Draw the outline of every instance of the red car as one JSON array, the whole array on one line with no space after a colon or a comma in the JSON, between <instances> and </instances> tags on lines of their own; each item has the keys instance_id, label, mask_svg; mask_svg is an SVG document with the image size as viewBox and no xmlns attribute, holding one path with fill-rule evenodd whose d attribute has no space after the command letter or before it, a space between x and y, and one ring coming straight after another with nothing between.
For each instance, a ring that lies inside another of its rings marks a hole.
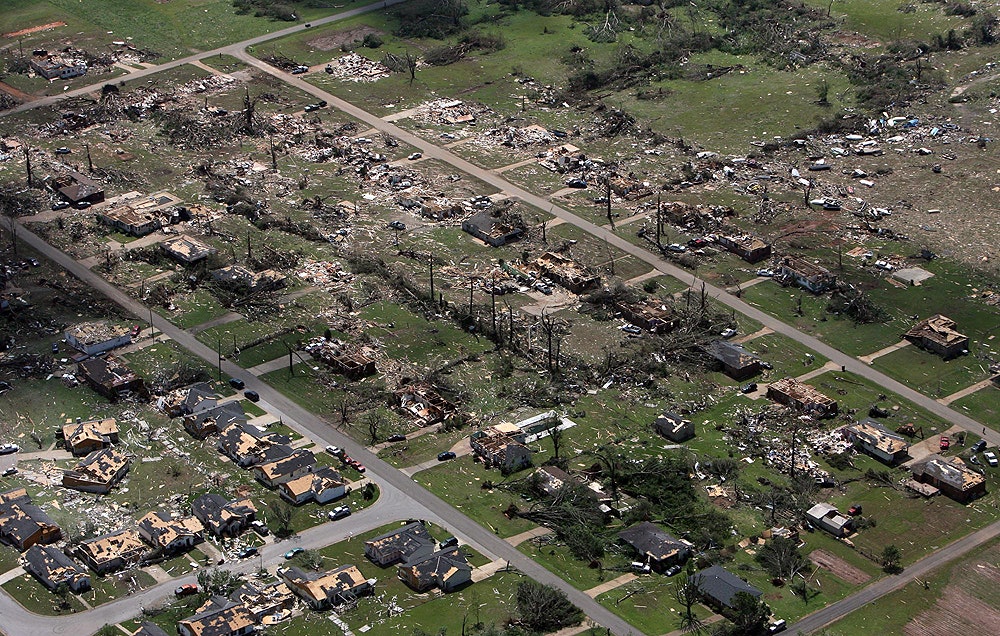
<instances>
[{"instance_id":1,"label":"red car","mask_svg":"<svg viewBox=\"0 0 1000 636\"><path fill-rule=\"evenodd\" d=\"M939 444L940 450L947 450L950 446L950 440L948 436L942 434Z\"/></svg>"},{"instance_id":2,"label":"red car","mask_svg":"<svg viewBox=\"0 0 1000 636\"><path fill-rule=\"evenodd\" d=\"M198 593L198 586L195 584L186 584L176 588L174 594L179 597L194 594Z\"/></svg>"},{"instance_id":3,"label":"red car","mask_svg":"<svg viewBox=\"0 0 1000 636\"><path fill-rule=\"evenodd\" d=\"M363 464L357 463L356 463L352 466L360 473L364 473L366 472L366 468Z\"/></svg>"}]
</instances>

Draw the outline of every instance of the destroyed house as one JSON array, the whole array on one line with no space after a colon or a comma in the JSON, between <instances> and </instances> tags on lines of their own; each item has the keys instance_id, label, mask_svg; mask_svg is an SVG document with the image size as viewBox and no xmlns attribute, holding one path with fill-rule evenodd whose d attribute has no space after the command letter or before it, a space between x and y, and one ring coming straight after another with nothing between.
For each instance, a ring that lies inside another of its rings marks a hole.
<instances>
[{"instance_id":1,"label":"destroyed house","mask_svg":"<svg viewBox=\"0 0 1000 636\"><path fill-rule=\"evenodd\" d=\"M418 522L412 522L394 531L387 532L370 540L365 543L365 554L375 564L383 567L396 563L418 559L431 554L435 551L435 542L422 523Z\"/></svg>"},{"instance_id":2,"label":"destroyed house","mask_svg":"<svg viewBox=\"0 0 1000 636\"><path fill-rule=\"evenodd\" d=\"M234 537L240 535L256 517L257 509L249 499L243 499L230 501L221 495L208 493L199 497L192 502L192 512L208 531L218 537Z\"/></svg>"},{"instance_id":3,"label":"destroyed house","mask_svg":"<svg viewBox=\"0 0 1000 636\"><path fill-rule=\"evenodd\" d=\"M732 609L738 594L744 593L756 598L761 598L762 592L720 566L712 566L691 576L691 580L696 584L701 595L707 603L717 609L727 608Z\"/></svg>"},{"instance_id":4,"label":"destroyed house","mask_svg":"<svg viewBox=\"0 0 1000 636\"><path fill-rule=\"evenodd\" d=\"M202 523L195 517L186 517L174 518L171 514L160 511L151 511L139 520L137 528L140 536L154 548L164 553L174 553L187 550L203 540L202 534L204 530Z\"/></svg>"},{"instance_id":5,"label":"destroyed house","mask_svg":"<svg viewBox=\"0 0 1000 636\"><path fill-rule=\"evenodd\" d=\"M216 444L217 449L241 467L246 467L287 456L291 454L291 449L288 445L289 438L260 428L254 425L244 422L232 425L222 431Z\"/></svg>"},{"instance_id":6,"label":"destroyed house","mask_svg":"<svg viewBox=\"0 0 1000 636\"><path fill-rule=\"evenodd\" d=\"M662 301L655 299L649 299L639 303L617 303L616 307L626 321L651 333L657 334L669 332L676 328L681 321L671 306Z\"/></svg>"},{"instance_id":7,"label":"destroyed house","mask_svg":"<svg viewBox=\"0 0 1000 636\"><path fill-rule=\"evenodd\" d=\"M650 183L637 180L633 178L620 175L616 175L609 180L611 191L616 195L628 201L634 201L644 197L652 195L653 191Z\"/></svg>"},{"instance_id":8,"label":"destroyed house","mask_svg":"<svg viewBox=\"0 0 1000 636\"><path fill-rule=\"evenodd\" d=\"M761 369L760 359L755 355L747 351L741 344L725 340L715 340L706 347L706 352L714 361L716 367L730 377L738 381L751 377L760 373Z\"/></svg>"},{"instance_id":9,"label":"destroyed house","mask_svg":"<svg viewBox=\"0 0 1000 636\"><path fill-rule=\"evenodd\" d=\"M176 260L186 264L192 264L203 260L217 251L214 248L188 235L181 235L165 240L159 244L161 249L170 256Z\"/></svg>"},{"instance_id":10,"label":"destroyed house","mask_svg":"<svg viewBox=\"0 0 1000 636\"><path fill-rule=\"evenodd\" d=\"M105 194L103 188L97 183L85 175L73 171L56 178L53 183L54 188L63 198L72 204L77 205L83 203L97 204L105 200Z\"/></svg>"},{"instance_id":11,"label":"destroyed house","mask_svg":"<svg viewBox=\"0 0 1000 636\"><path fill-rule=\"evenodd\" d=\"M177 631L180 636L243 636L253 633L256 627L254 618L247 608L240 604L219 596L213 596L202 606L198 609L196 614L178 622Z\"/></svg>"},{"instance_id":12,"label":"destroyed house","mask_svg":"<svg viewBox=\"0 0 1000 636\"><path fill-rule=\"evenodd\" d=\"M135 393L144 394L146 390L143 379L134 373L124 362L117 358L109 355L105 358L91 358L78 363L78 372L85 382L99 393L113 400L126 393Z\"/></svg>"},{"instance_id":13,"label":"destroyed house","mask_svg":"<svg viewBox=\"0 0 1000 636\"><path fill-rule=\"evenodd\" d=\"M417 425L423 427L440 422L454 415L456 411L455 406L436 391L433 387L425 383L416 383L401 387L393 393L397 401L399 410Z\"/></svg>"},{"instance_id":14,"label":"destroyed house","mask_svg":"<svg viewBox=\"0 0 1000 636\"><path fill-rule=\"evenodd\" d=\"M257 272L238 264L234 264L220 269L214 270L211 275L213 280L227 284L245 286L250 292L265 291L276 289L284 286L287 278L277 270L269 269Z\"/></svg>"},{"instance_id":15,"label":"destroyed house","mask_svg":"<svg viewBox=\"0 0 1000 636\"><path fill-rule=\"evenodd\" d=\"M555 466L542 466L533 473L532 478L538 489L548 496L556 496L562 488L568 485L578 484L582 483L575 479L563 470Z\"/></svg>"},{"instance_id":16,"label":"destroyed house","mask_svg":"<svg viewBox=\"0 0 1000 636\"><path fill-rule=\"evenodd\" d=\"M293 450L289 455L254 466L252 470L255 478L269 488L275 488L281 484L297 478L314 470L316 463L315 455L311 451L303 449Z\"/></svg>"},{"instance_id":17,"label":"destroyed house","mask_svg":"<svg viewBox=\"0 0 1000 636\"><path fill-rule=\"evenodd\" d=\"M852 519L842 514L832 505L825 503L818 503L805 512L805 516L811 523L837 537L845 537L852 531L853 525Z\"/></svg>"},{"instance_id":18,"label":"destroyed house","mask_svg":"<svg viewBox=\"0 0 1000 636\"><path fill-rule=\"evenodd\" d=\"M435 587L446 593L454 590L470 582L472 569L464 551L458 546L437 551L432 554L409 560L397 567L397 574L400 579L417 592L423 592Z\"/></svg>"},{"instance_id":19,"label":"destroyed house","mask_svg":"<svg viewBox=\"0 0 1000 636\"><path fill-rule=\"evenodd\" d=\"M146 236L162 227L161 219L152 212L139 210L129 205L121 205L114 207L107 207L97 213L97 219L104 224L124 234L136 237Z\"/></svg>"},{"instance_id":20,"label":"destroyed house","mask_svg":"<svg viewBox=\"0 0 1000 636\"><path fill-rule=\"evenodd\" d=\"M25 569L36 577L48 590L55 590L61 585L66 585L72 592L80 592L90 589L91 581L88 572L80 565L57 548L46 546L34 545L25 553Z\"/></svg>"},{"instance_id":21,"label":"destroyed house","mask_svg":"<svg viewBox=\"0 0 1000 636\"><path fill-rule=\"evenodd\" d=\"M115 418L107 418L100 420L93 420L62 425L61 434L64 440L65 448L76 456L86 455L92 452L106 448L119 442L119 428Z\"/></svg>"},{"instance_id":22,"label":"destroyed house","mask_svg":"<svg viewBox=\"0 0 1000 636\"><path fill-rule=\"evenodd\" d=\"M324 337L318 337L309 341L304 348L313 358L325 363L335 371L352 380L356 380L376 373L377 371L373 357L373 352L370 348L353 345L337 339L328 340Z\"/></svg>"},{"instance_id":23,"label":"destroyed house","mask_svg":"<svg viewBox=\"0 0 1000 636\"><path fill-rule=\"evenodd\" d=\"M818 294L833 288L836 283L836 277L827 269L819 265L797 257L784 257L779 264L776 279L785 284L792 284Z\"/></svg>"},{"instance_id":24,"label":"destroyed house","mask_svg":"<svg viewBox=\"0 0 1000 636\"><path fill-rule=\"evenodd\" d=\"M87 456L72 469L64 470L62 477L62 485L67 488L93 493L106 494L127 475L133 457L117 447L109 447L92 453Z\"/></svg>"},{"instance_id":25,"label":"destroyed house","mask_svg":"<svg viewBox=\"0 0 1000 636\"><path fill-rule=\"evenodd\" d=\"M52 543L62 538L61 530L43 509L31 503L31 499L24 487L0 493L0 541L23 551L36 545Z\"/></svg>"},{"instance_id":26,"label":"destroyed house","mask_svg":"<svg viewBox=\"0 0 1000 636\"><path fill-rule=\"evenodd\" d=\"M767 389L768 398L807 414L822 417L832 416L836 414L838 409L836 400L830 398L808 384L801 383L794 379L786 377L769 385Z\"/></svg>"},{"instance_id":27,"label":"destroyed house","mask_svg":"<svg viewBox=\"0 0 1000 636\"><path fill-rule=\"evenodd\" d=\"M291 567L278 572L288 587L314 610L322 610L348 602L372 591L375 581L366 579L355 565L345 565L324 573L306 573L296 567Z\"/></svg>"},{"instance_id":28,"label":"destroyed house","mask_svg":"<svg viewBox=\"0 0 1000 636\"><path fill-rule=\"evenodd\" d=\"M598 276L590 273L583 267L570 258L551 252L547 252L536 258L535 263L548 277L561 286L568 290L578 294L596 287L600 280Z\"/></svg>"},{"instance_id":29,"label":"destroyed house","mask_svg":"<svg viewBox=\"0 0 1000 636\"><path fill-rule=\"evenodd\" d=\"M242 604L253 616L255 621L259 622L266 616L274 614L280 611L293 609L295 605L295 596L284 582L280 582L259 586L255 582L245 581L237 590L230 595L229 599L234 602Z\"/></svg>"},{"instance_id":30,"label":"destroyed house","mask_svg":"<svg viewBox=\"0 0 1000 636\"><path fill-rule=\"evenodd\" d=\"M904 461L908 453L909 445L903 437L895 433L887 431L881 424L871 419L866 419L858 423L847 426L843 429L843 436L859 450L889 465L894 465Z\"/></svg>"},{"instance_id":31,"label":"destroyed house","mask_svg":"<svg viewBox=\"0 0 1000 636\"><path fill-rule=\"evenodd\" d=\"M184 416L183 421L184 428L196 439L204 439L213 434L225 431L234 426L246 423L246 415L241 403L237 401L231 401Z\"/></svg>"},{"instance_id":32,"label":"destroyed house","mask_svg":"<svg viewBox=\"0 0 1000 636\"><path fill-rule=\"evenodd\" d=\"M533 452L519 438L523 438L521 429L514 424L500 424L473 433L470 437L470 444L474 453L483 460L487 467L496 467L505 473L513 472L531 465Z\"/></svg>"},{"instance_id":33,"label":"destroyed house","mask_svg":"<svg viewBox=\"0 0 1000 636\"><path fill-rule=\"evenodd\" d=\"M667 533L657 525L649 522L643 522L619 532L618 537L633 548L642 561L649 564L653 569L660 571L672 565L680 564L687 560L690 553L688 546Z\"/></svg>"},{"instance_id":34,"label":"destroyed house","mask_svg":"<svg viewBox=\"0 0 1000 636\"><path fill-rule=\"evenodd\" d=\"M494 247L499 247L519 239L524 235L525 231L524 227L515 227L486 211L480 211L462 222L462 230Z\"/></svg>"},{"instance_id":35,"label":"destroyed house","mask_svg":"<svg viewBox=\"0 0 1000 636\"><path fill-rule=\"evenodd\" d=\"M967 353L969 341L967 336L958 332L955 328L956 322L945 316L938 314L916 324L903 335L905 339L920 347L940 355L946 359L955 357Z\"/></svg>"},{"instance_id":36,"label":"destroyed house","mask_svg":"<svg viewBox=\"0 0 1000 636\"><path fill-rule=\"evenodd\" d=\"M279 485L279 493L281 497L296 505L311 501L315 501L321 505L343 497L347 494L347 483L340 473L329 467L321 467L313 472Z\"/></svg>"},{"instance_id":37,"label":"destroyed house","mask_svg":"<svg viewBox=\"0 0 1000 636\"><path fill-rule=\"evenodd\" d=\"M748 235L719 235L716 240L719 245L738 256L749 263L756 263L767 258L771 255L771 246L760 239L756 237Z\"/></svg>"},{"instance_id":38,"label":"destroyed house","mask_svg":"<svg viewBox=\"0 0 1000 636\"><path fill-rule=\"evenodd\" d=\"M212 408L217 405L219 397L209 384L204 382L199 382L188 387L176 390L165 396L161 396L157 401L157 407L171 418L196 413L200 411Z\"/></svg>"},{"instance_id":39,"label":"destroyed house","mask_svg":"<svg viewBox=\"0 0 1000 636\"><path fill-rule=\"evenodd\" d=\"M657 433L676 443L681 443L695 436L695 428L693 422L675 413L668 411L664 411L654 422L654 427Z\"/></svg>"},{"instance_id":40,"label":"destroyed house","mask_svg":"<svg viewBox=\"0 0 1000 636\"><path fill-rule=\"evenodd\" d=\"M67 343L74 348L88 355L93 356L115 348L131 344L131 335L129 329L123 326L114 325L104 321L97 321L78 324L64 332L64 336Z\"/></svg>"},{"instance_id":41,"label":"destroyed house","mask_svg":"<svg viewBox=\"0 0 1000 636\"><path fill-rule=\"evenodd\" d=\"M948 497L960 502L965 503L986 494L986 481L984 477L968 468L961 459L955 457L947 459L937 454L932 454L927 457L913 463L911 469L914 480L937 488Z\"/></svg>"},{"instance_id":42,"label":"destroyed house","mask_svg":"<svg viewBox=\"0 0 1000 636\"><path fill-rule=\"evenodd\" d=\"M66 79L86 75L88 68L86 62L81 59L71 59L58 55L46 55L34 55L29 62L31 69L39 75L49 80L58 79Z\"/></svg>"},{"instance_id":43,"label":"destroyed house","mask_svg":"<svg viewBox=\"0 0 1000 636\"><path fill-rule=\"evenodd\" d=\"M148 551L137 531L124 529L81 542L78 546L76 552L78 557L90 568L97 573L101 574L133 566L139 563Z\"/></svg>"}]
</instances>

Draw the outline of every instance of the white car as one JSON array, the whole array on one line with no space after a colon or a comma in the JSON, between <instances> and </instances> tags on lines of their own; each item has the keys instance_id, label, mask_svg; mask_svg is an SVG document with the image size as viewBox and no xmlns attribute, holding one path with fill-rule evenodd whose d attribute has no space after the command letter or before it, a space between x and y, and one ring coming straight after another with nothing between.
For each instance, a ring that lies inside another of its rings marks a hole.
<instances>
[{"instance_id":1,"label":"white car","mask_svg":"<svg viewBox=\"0 0 1000 636\"><path fill-rule=\"evenodd\" d=\"M737 334L737 330L733 328L727 328L720 333L721 337L725 338L729 338Z\"/></svg>"},{"instance_id":2,"label":"white car","mask_svg":"<svg viewBox=\"0 0 1000 636\"><path fill-rule=\"evenodd\" d=\"M992 467L998 467L998 461L997 457L995 453L991 451L984 452L984 456L988 464Z\"/></svg>"},{"instance_id":3,"label":"white car","mask_svg":"<svg viewBox=\"0 0 1000 636\"><path fill-rule=\"evenodd\" d=\"M19 451L20 449L17 444L9 443L0 444L0 455L14 453Z\"/></svg>"}]
</instances>

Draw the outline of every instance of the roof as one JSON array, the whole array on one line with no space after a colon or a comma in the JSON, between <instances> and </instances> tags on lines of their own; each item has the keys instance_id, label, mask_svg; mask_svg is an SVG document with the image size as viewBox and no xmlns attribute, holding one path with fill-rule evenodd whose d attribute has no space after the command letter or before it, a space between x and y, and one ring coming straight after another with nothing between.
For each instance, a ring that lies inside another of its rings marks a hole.
<instances>
[{"instance_id":1,"label":"roof","mask_svg":"<svg viewBox=\"0 0 1000 636\"><path fill-rule=\"evenodd\" d=\"M25 554L28 570L49 582L54 586L64 581L77 577L87 576L87 572L82 566L58 549L50 546L33 545Z\"/></svg>"},{"instance_id":2,"label":"roof","mask_svg":"<svg viewBox=\"0 0 1000 636\"><path fill-rule=\"evenodd\" d=\"M132 633L132 636L170 636L164 630L155 624L144 620L136 631Z\"/></svg>"},{"instance_id":3,"label":"roof","mask_svg":"<svg viewBox=\"0 0 1000 636\"><path fill-rule=\"evenodd\" d=\"M98 344L119 338L130 333L128 328L124 326L112 324L106 321L93 321L78 324L66 330L65 335L73 338L82 344L86 346Z\"/></svg>"},{"instance_id":4,"label":"roof","mask_svg":"<svg viewBox=\"0 0 1000 636\"><path fill-rule=\"evenodd\" d=\"M895 455L900 452L904 452L909 448L909 444L902 436L888 431L877 422L871 419L866 419L855 424L847 426L846 430L865 443L880 451L891 455Z\"/></svg>"},{"instance_id":5,"label":"roof","mask_svg":"<svg viewBox=\"0 0 1000 636\"><path fill-rule=\"evenodd\" d=\"M851 520L839 512L836 507L826 503L820 503L816 504L806 512L807 517L817 521L823 519L837 527L842 528L850 524Z\"/></svg>"},{"instance_id":6,"label":"roof","mask_svg":"<svg viewBox=\"0 0 1000 636\"><path fill-rule=\"evenodd\" d=\"M188 517L174 518L168 513L161 511L151 511L141 518L137 524L140 531L151 537L151 542L158 547L166 547L178 539L187 536L197 536L205 530L202 524L196 517Z\"/></svg>"},{"instance_id":7,"label":"roof","mask_svg":"<svg viewBox=\"0 0 1000 636\"><path fill-rule=\"evenodd\" d=\"M971 470L958 457L945 458L938 454L932 454L912 464L911 468L914 475L926 475L959 491L967 491L985 483L985 477Z\"/></svg>"},{"instance_id":8,"label":"roof","mask_svg":"<svg viewBox=\"0 0 1000 636\"><path fill-rule=\"evenodd\" d=\"M465 553L460 547L452 547L435 552L429 555L424 555L408 561L399 567L408 569L417 580L426 584L445 581L461 571L472 571Z\"/></svg>"},{"instance_id":9,"label":"roof","mask_svg":"<svg viewBox=\"0 0 1000 636\"><path fill-rule=\"evenodd\" d=\"M289 475L302 468L309 466L315 465L316 459L312 451L301 449L297 449L289 455L261 464L255 467L268 479L273 479L285 475Z\"/></svg>"},{"instance_id":10,"label":"roof","mask_svg":"<svg viewBox=\"0 0 1000 636\"><path fill-rule=\"evenodd\" d=\"M818 278L831 276L831 272L827 269L817 264L802 258L789 256L782 259L781 263L781 267L797 274L805 278Z\"/></svg>"},{"instance_id":11,"label":"roof","mask_svg":"<svg viewBox=\"0 0 1000 636\"><path fill-rule=\"evenodd\" d=\"M83 422L66 424L61 428L67 446L74 447L86 441L91 440L106 444L111 442L109 436L118 435L119 429L115 418L106 418L102 420L91 420Z\"/></svg>"},{"instance_id":12,"label":"roof","mask_svg":"<svg viewBox=\"0 0 1000 636\"><path fill-rule=\"evenodd\" d=\"M188 235L183 235L168 239L160 243L161 248L177 258L187 262L193 262L204 258L216 252L214 248Z\"/></svg>"},{"instance_id":13,"label":"roof","mask_svg":"<svg viewBox=\"0 0 1000 636\"><path fill-rule=\"evenodd\" d=\"M328 489L335 488L345 485L346 482L339 472L330 467L325 466L312 472L282 484L282 488L294 497L298 497L310 491L314 493L318 494Z\"/></svg>"},{"instance_id":14,"label":"roof","mask_svg":"<svg viewBox=\"0 0 1000 636\"><path fill-rule=\"evenodd\" d=\"M78 549L84 554L95 564L99 566L119 558L128 561L135 560L147 550L136 530L123 529L118 531L80 542Z\"/></svg>"},{"instance_id":15,"label":"roof","mask_svg":"<svg viewBox=\"0 0 1000 636\"><path fill-rule=\"evenodd\" d=\"M119 358L110 355L103 358L90 358L79 363L80 370L91 380L102 385L114 387L130 383L138 379L137 375Z\"/></svg>"},{"instance_id":16,"label":"roof","mask_svg":"<svg viewBox=\"0 0 1000 636\"><path fill-rule=\"evenodd\" d=\"M108 484L115 479L119 472L131 464L131 456L116 447L109 447L90 453L72 469L64 471L65 476L104 484Z\"/></svg>"},{"instance_id":17,"label":"roof","mask_svg":"<svg viewBox=\"0 0 1000 636\"><path fill-rule=\"evenodd\" d=\"M244 629L255 624L254 617L246 607L223 597L213 596L206 604L199 608L198 613L179 622L180 625L184 625L193 636L222 636Z\"/></svg>"},{"instance_id":18,"label":"roof","mask_svg":"<svg viewBox=\"0 0 1000 636\"><path fill-rule=\"evenodd\" d=\"M732 607L735 596L742 591L756 598L761 596L762 592L720 566L713 566L695 574L691 577L702 593L728 607Z\"/></svg>"},{"instance_id":19,"label":"roof","mask_svg":"<svg viewBox=\"0 0 1000 636\"><path fill-rule=\"evenodd\" d=\"M257 513L257 509L249 499L229 500L224 496L214 493L207 493L192 501L192 512L198 516L213 522L221 524L233 517L242 517Z\"/></svg>"},{"instance_id":20,"label":"roof","mask_svg":"<svg viewBox=\"0 0 1000 636\"><path fill-rule=\"evenodd\" d=\"M397 552L403 560L416 557L418 553L431 554L435 544L433 539L421 522L412 522L396 530L382 534L366 542L366 550L371 549L383 552Z\"/></svg>"},{"instance_id":21,"label":"roof","mask_svg":"<svg viewBox=\"0 0 1000 636\"><path fill-rule=\"evenodd\" d=\"M769 385L768 390L777 392L786 396L792 400L806 402L812 402L820 404L832 404L836 401L822 393L810 385L799 382L793 378L785 377Z\"/></svg>"},{"instance_id":22,"label":"roof","mask_svg":"<svg viewBox=\"0 0 1000 636\"><path fill-rule=\"evenodd\" d=\"M945 346L958 345L968 340L967 336L959 332L955 328L957 324L954 320L939 314L919 322L906 332L905 337L910 338L921 338Z\"/></svg>"},{"instance_id":23,"label":"roof","mask_svg":"<svg viewBox=\"0 0 1000 636\"><path fill-rule=\"evenodd\" d=\"M47 528L58 528L56 522L40 507L32 503L25 490L23 488L13 490L0 494L0 535L19 546L23 544L40 530Z\"/></svg>"},{"instance_id":24,"label":"roof","mask_svg":"<svg viewBox=\"0 0 1000 636\"><path fill-rule=\"evenodd\" d=\"M731 367L737 369L745 368L755 363L759 362L759 358L745 349L741 344L725 340L715 340L706 347L706 351L715 359L727 367Z\"/></svg>"},{"instance_id":25,"label":"roof","mask_svg":"<svg viewBox=\"0 0 1000 636\"><path fill-rule=\"evenodd\" d=\"M214 423L215 428L220 431L225 430L235 424L241 424L246 422L246 415L242 404L237 401L231 401L201 410L185 417L186 424L197 428L201 428L208 424Z\"/></svg>"},{"instance_id":26,"label":"roof","mask_svg":"<svg viewBox=\"0 0 1000 636\"><path fill-rule=\"evenodd\" d=\"M659 561L673 557L686 550L686 546L658 526L650 522L642 522L618 533L618 537L632 546L637 552L654 560Z\"/></svg>"},{"instance_id":27,"label":"roof","mask_svg":"<svg viewBox=\"0 0 1000 636\"><path fill-rule=\"evenodd\" d=\"M311 600L320 603L334 599L343 594L353 591L357 587L365 584L367 580L355 565L345 565L323 573L307 573L296 567L292 567L285 570L281 574L294 588L299 590Z\"/></svg>"},{"instance_id":28,"label":"roof","mask_svg":"<svg viewBox=\"0 0 1000 636\"><path fill-rule=\"evenodd\" d=\"M756 236L750 235L725 235L720 237L721 241L748 251L768 248L768 244Z\"/></svg>"}]
</instances>

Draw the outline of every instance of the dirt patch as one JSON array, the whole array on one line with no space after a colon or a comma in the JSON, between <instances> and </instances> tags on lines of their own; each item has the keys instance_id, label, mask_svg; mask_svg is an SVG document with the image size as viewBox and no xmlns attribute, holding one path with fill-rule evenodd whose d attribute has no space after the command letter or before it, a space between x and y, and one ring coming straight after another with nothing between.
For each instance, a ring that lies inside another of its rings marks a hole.
<instances>
[{"instance_id":1,"label":"dirt patch","mask_svg":"<svg viewBox=\"0 0 1000 636\"><path fill-rule=\"evenodd\" d=\"M0 82L0 90L10 95L21 102L33 99L32 96L18 89L3 82Z\"/></svg>"},{"instance_id":2,"label":"dirt patch","mask_svg":"<svg viewBox=\"0 0 1000 636\"><path fill-rule=\"evenodd\" d=\"M65 26L66 22L58 21L41 25L3 34L3 37L10 38L17 37L50 29Z\"/></svg>"},{"instance_id":3,"label":"dirt patch","mask_svg":"<svg viewBox=\"0 0 1000 636\"><path fill-rule=\"evenodd\" d=\"M356 41L362 41L368 34L382 35L383 32L370 26L359 26L353 28L318 37L308 41L307 44L312 48L323 51L338 50L343 44L350 44Z\"/></svg>"},{"instance_id":4,"label":"dirt patch","mask_svg":"<svg viewBox=\"0 0 1000 636\"><path fill-rule=\"evenodd\" d=\"M993 633L1000 621L1000 610L990 604L972 596L954 586L949 586L933 607L919 614L905 626L903 631L906 636L949 636L955 634L984 634Z\"/></svg>"},{"instance_id":5,"label":"dirt patch","mask_svg":"<svg viewBox=\"0 0 1000 636\"><path fill-rule=\"evenodd\" d=\"M838 578L853 585L860 585L865 583L871 579L870 575L850 564L838 557L822 550L815 550L809 554L810 561L819 567L828 571Z\"/></svg>"}]
</instances>

